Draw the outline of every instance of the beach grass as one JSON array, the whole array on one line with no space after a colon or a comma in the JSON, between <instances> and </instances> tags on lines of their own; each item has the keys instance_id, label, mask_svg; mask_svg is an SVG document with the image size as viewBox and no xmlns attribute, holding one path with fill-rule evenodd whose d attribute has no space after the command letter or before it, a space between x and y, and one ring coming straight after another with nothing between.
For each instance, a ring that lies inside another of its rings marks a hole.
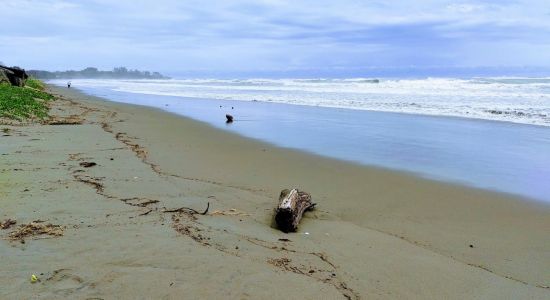
<instances>
[{"instance_id":1,"label":"beach grass","mask_svg":"<svg viewBox=\"0 0 550 300\"><path fill-rule=\"evenodd\" d=\"M43 82L33 77L29 77L26 81L26 86L29 87L42 91L45 89L45 86Z\"/></svg>"},{"instance_id":2,"label":"beach grass","mask_svg":"<svg viewBox=\"0 0 550 300\"><path fill-rule=\"evenodd\" d=\"M34 88L28 88L12 86L4 84L0 84L0 118L12 119L13 120L22 121L30 119L45 119L48 115L48 109L47 102L53 99L53 96L47 93ZM39 87L44 85L39 81L35 79L33 79L31 84L32 86Z\"/></svg>"}]
</instances>

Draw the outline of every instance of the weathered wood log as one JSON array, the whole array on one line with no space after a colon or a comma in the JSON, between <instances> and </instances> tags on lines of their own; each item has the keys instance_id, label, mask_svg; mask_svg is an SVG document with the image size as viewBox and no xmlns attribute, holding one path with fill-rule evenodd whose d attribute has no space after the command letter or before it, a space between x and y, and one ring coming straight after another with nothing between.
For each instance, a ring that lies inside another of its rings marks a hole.
<instances>
[{"instance_id":1,"label":"weathered wood log","mask_svg":"<svg viewBox=\"0 0 550 300\"><path fill-rule=\"evenodd\" d=\"M299 223L305 211L312 209L316 204L312 202L311 194L295 189L286 189L281 191L279 199L279 204L276 210L275 220L280 230L286 233L296 231Z\"/></svg>"},{"instance_id":2,"label":"weathered wood log","mask_svg":"<svg viewBox=\"0 0 550 300\"><path fill-rule=\"evenodd\" d=\"M233 116L229 114L226 114L226 123L232 123L233 121Z\"/></svg>"}]
</instances>

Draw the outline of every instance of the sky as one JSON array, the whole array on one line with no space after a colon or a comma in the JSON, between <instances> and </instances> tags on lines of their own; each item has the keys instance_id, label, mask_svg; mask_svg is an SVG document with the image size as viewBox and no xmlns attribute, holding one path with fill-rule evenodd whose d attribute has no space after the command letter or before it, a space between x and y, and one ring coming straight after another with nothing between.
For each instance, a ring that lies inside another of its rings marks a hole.
<instances>
[{"instance_id":1,"label":"sky","mask_svg":"<svg viewBox=\"0 0 550 300\"><path fill-rule=\"evenodd\" d=\"M0 61L9 65L18 65L24 68L54 70L81 69L91 65L105 70L120 66L172 73L239 73L299 71L314 74L329 70L343 74L364 70L416 68L429 70L440 69L489 67L503 69L532 67L550 69L550 0L487 0L465 1L425 0L335 0L295 1L277 0L204 0L200 1L172 0L87 0L77 1L55 0L0 0L3 18L0 18Z\"/></svg>"}]
</instances>

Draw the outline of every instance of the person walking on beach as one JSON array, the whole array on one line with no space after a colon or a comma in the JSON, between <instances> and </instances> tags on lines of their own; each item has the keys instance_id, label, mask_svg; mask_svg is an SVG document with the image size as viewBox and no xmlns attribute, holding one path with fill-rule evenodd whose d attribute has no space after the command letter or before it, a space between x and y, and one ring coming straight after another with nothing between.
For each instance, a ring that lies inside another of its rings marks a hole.
<instances>
[{"instance_id":1,"label":"person walking on beach","mask_svg":"<svg viewBox=\"0 0 550 300\"><path fill-rule=\"evenodd\" d=\"M71 86L71 82L70 80L67 84L67 87L70 88Z\"/></svg>"}]
</instances>

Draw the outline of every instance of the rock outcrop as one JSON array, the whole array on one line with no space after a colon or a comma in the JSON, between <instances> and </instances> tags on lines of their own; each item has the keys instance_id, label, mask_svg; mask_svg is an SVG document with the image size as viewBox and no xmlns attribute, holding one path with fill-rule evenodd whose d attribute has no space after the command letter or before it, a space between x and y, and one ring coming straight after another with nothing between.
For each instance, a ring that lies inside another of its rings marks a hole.
<instances>
[{"instance_id":1,"label":"rock outcrop","mask_svg":"<svg viewBox=\"0 0 550 300\"><path fill-rule=\"evenodd\" d=\"M0 83L5 82L10 84L14 86L18 86L23 87L28 77L28 75L25 70L17 67L11 67L1 66L0 64Z\"/></svg>"}]
</instances>

